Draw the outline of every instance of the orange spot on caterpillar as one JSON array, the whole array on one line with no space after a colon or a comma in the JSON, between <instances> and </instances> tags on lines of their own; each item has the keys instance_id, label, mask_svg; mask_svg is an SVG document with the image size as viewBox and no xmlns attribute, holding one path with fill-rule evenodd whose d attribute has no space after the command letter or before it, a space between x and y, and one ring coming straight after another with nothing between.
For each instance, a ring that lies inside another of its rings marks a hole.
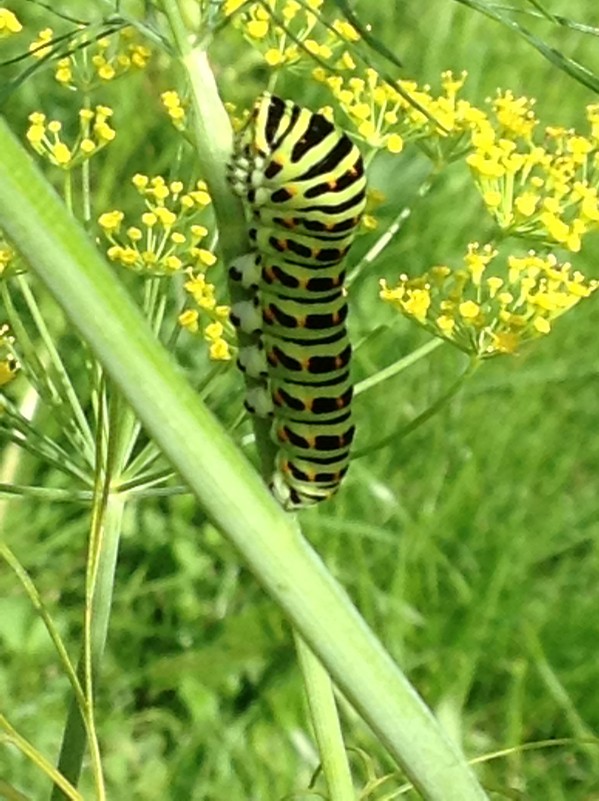
<instances>
[{"instance_id":1,"label":"orange spot on caterpillar","mask_svg":"<svg viewBox=\"0 0 599 801\"><path fill-rule=\"evenodd\" d=\"M284 428L278 428L276 432L277 439L281 442L284 443L288 441L288 438Z\"/></svg>"}]
</instances>

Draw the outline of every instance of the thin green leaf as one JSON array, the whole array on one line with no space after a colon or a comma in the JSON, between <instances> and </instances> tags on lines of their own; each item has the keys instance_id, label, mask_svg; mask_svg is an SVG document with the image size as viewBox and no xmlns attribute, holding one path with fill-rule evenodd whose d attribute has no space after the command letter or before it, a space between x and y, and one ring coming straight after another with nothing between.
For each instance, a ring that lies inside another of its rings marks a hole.
<instances>
[{"instance_id":1,"label":"thin green leaf","mask_svg":"<svg viewBox=\"0 0 599 801\"><path fill-rule=\"evenodd\" d=\"M599 77L575 60L565 56L505 14L501 13L497 8L489 5L481 0L454 0L457 2L479 12L503 25L516 33L524 39L554 65L583 85L599 94Z\"/></svg>"}]
</instances>

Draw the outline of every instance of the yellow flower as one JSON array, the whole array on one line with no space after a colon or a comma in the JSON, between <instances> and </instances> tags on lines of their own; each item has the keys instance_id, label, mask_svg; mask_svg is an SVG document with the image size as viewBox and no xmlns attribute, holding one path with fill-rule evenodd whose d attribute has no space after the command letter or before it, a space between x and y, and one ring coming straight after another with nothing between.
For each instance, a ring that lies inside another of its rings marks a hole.
<instances>
[{"instance_id":1,"label":"yellow flower","mask_svg":"<svg viewBox=\"0 0 599 801\"><path fill-rule=\"evenodd\" d=\"M471 300L467 300L459 304L459 312L462 317L470 321L474 321L479 317L481 310L478 304Z\"/></svg>"},{"instance_id":2,"label":"yellow flower","mask_svg":"<svg viewBox=\"0 0 599 801\"><path fill-rule=\"evenodd\" d=\"M284 56L279 49L275 48L271 48L264 53L264 58L267 64L272 67L278 66L284 62Z\"/></svg>"},{"instance_id":3,"label":"yellow flower","mask_svg":"<svg viewBox=\"0 0 599 801\"><path fill-rule=\"evenodd\" d=\"M36 40L29 45L29 51L35 58L40 59L42 58L51 52L51 46L46 46L52 39L54 34L52 28L46 28L39 32L37 40Z\"/></svg>"},{"instance_id":4,"label":"yellow flower","mask_svg":"<svg viewBox=\"0 0 599 801\"><path fill-rule=\"evenodd\" d=\"M124 213L118 209L113 211L104 213L99 217L98 221L101 227L108 233L118 230L122 221L124 218Z\"/></svg>"},{"instance_id":5,"label":"yellow flower","mask_svg":"<svg viewBox=\"0 0 599 801\"><path fill-rule=\"evenodd\" d=\"M257 39L262 39L268 34L269 24L267 20L263 20L255 19L248 22L246 26L246 30L250 37Z\"/></svg>"},{"instance_id":6,"label":"yellow flower","mask_svg":"<svg viewBox=\"0 0 599 801\"><path fill-rule=\"evenodd\" d=\"M5 38L11 35L19 33L22 29L22 25L14 13L8 9L4 8L0 8L0 38Z\"/></svg>"},{"instance_id":7,"label":"yellow flower","mask_svg":"<svg viewBox=\"0 0 599 801\"><path fill-rule=\"evenodd\" d=\"M187 310L178 316L178 321L181 326L193 333L197 332L199 328L198 318L200 313L196 310Z\"/></svg>"},{"instance_id":8,"label":"yellow flower","mask_svg":"<svg viewBox=\"0 0 599 801\"><path fill-rule=\"evenodd\" d=\"M229 16L236 12L240 8L248 1L246 0L225 0L223 9L225 16Z\"/></svg>"},{"instance_id":9,"label":"yellow flower","mask_svg":"<svg viewBox=\"0 0 599 801\"><path fill-rule=\"evenodd\" d=\"M393 133L388 136L386 144L387 148L391 153L396 154L400 153L403 150L404 144L402 137L398 133Z\"/></svg>"},{"instance_id":10,"label":"yellow flower","mask_svg":"<svg viewBox=\"0 0 599 801\"><path fill-rule=\"evenodd\" d=\"M231 354L229 345L223 338L212 343L209 350L209 355L212 360L219 361L227 361L231 359Z\"/></svg>"},{"instance_id":11,"label":"yellow flower","mask_svg":"<svg viewBox=\"0 0 599 801\"><path fill-rule=\"evenodd\" d=\"M216 321L207 325L204 331L204 336L209 340L216 340L221 338L223 334L224 330L222 323L218 321Z\"/></svg>"},{"instance_id":12,"label":"yellow flower","mask_svg":"<svg viewBox=\"0 0 599 801\"><path fill-rule=\"evenodd\" d=\"M348 41L355 42L359 40L360 36L359 34L352 25L344 20L335 19L332 24L333 29L343 38Z\"/></svg>"}]
</instances>

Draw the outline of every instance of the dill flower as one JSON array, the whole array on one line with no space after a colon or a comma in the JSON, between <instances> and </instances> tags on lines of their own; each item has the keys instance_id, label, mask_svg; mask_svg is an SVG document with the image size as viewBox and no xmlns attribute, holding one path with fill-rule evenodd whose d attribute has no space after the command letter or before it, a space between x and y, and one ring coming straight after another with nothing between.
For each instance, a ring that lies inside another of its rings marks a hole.
<instances>
[{"instance_id":1,"label":"dill flower","mask_svg":"<svg viewBox=\"0 0 599 801\"><path fill-rule=\"evenodd\" d=\"M188 331L193 334L201 333L204 340L209 346L209 356L211 360L229 362L232 358L232 352L231 343L235 341L235 331L229 320L230 307L226 305L217 304L215 286L207 280L204 272L195 272L191 269L187 271L188 279L183 286L193 300L197 308L186 309L179 317L179 324Z\"/></svg>"},{"instance_id":2,"label":"dill flower","mask_svg":"<svg viewBox=\"0 0 599 801\"><path fill-rule=\"evenodd\" d=\"M8 9L4 8L0 8L0 38L5 38L18 33L22 30L22 26L16 15Z\"/></svg>"},{"instance_id":3,"label":"dill flower","mask_svg":"<svg viewBox=\"0 0 599 801\"><path fill-rule=\"evenodd\" d=\"M568 262L559 262L553 254L542 256L532 251L523 256L510 255L501 275L487 275L487 268L497 257L497 251L488 244L481 248L476 242L468 246L463 268L453 270L444 265L435 266L417 279L402 275L396 286L389 286L385 280L381 281L380 297L433 334L446 340L470 355L483 359L497 355L514 353L526 342L549 333L555 320L597 289L598 281L588 280Z\"/></svg>"},{"instance_id":4,"label":"dill flower","mask_svg":"<svg viewBox=\"0 0 599 801\"><path fill-rule=\"evenodd\" d=\"M599 117L595 122L594 106L587 107L587 118L591 125L591 136L581 135L575 131L553 126L546 127L540 137L537 121L532 112L533 101L526 98L515 98L508 91L492 101L495 118L491 117L473 128L471 138L472 151L466 159L486 207L500 229L506 233L552 246L557 245L573 252L581 250L584 235L599 227L599 205L597 194L599 187L599 142L595 136L599 131Z\"/></svg>"},{"instance_id":5,"label":"dill flower","mask_svg":"<svg viewBox=\"0 0 599 801\"><path fill-rule=\"evenodd\" d=\"M111 35L98 38L91 36L86 30L73 40L69 55L57 60L54 73L55 78L62 86L87 92L92 89L121 77L132 70L145 68L152 54L151 49L141 40L138 32L135 28L128 26ZM41 51L36 51L36 55Z\"/></svg>"},{"instance_id":6,"label":"dill flower","mask_svg":"<svg viewBox=\"0 0 599 801\"><path fill-rule=\"evenodd\" d=\"M185 107L178 93L172 89L161 93L161 100L174 126L179 130L184 130L186 126L186 112Z\"/></svg>"},{"instance_id":7,"label":"dill flower","mask_svg":"<svg viewBox=\"0 0 599 801\"><path fill-rule=\"evenodd\" d=\"M321 1L315 0L300 3L296 0L283 0L268 7L261 3L242 3L237 0L225 0L224 9L225 16L233 16L235 25L239 28L248 42L261 52L266 64L274 70L283 66L295 67L314 58L321 62L329 63L332 69L343 53L351 61L351 55L347 51L347 45L360 40L360 35L350 23L338 18L325 25L320 18Z\"/></svg>"},{"instance_id":8,"label":"dill flower","mask_svg":"<svg viewBox=\"0 0 599 801\"><path fill-rule=\"evenodd\" d=\"M53 38L54 34L53 30L50 28L46 28L38 33L38 37L29 46L29 51L34 58L41 59L43 58L51 52L51 48L50 44Z\"/></svg>"},{"instance_id":9,"label":"dill flower","mask_svg":"<svg viewBox=\"0 0 599 801\"><path fill-rule=\"evenodd\" d=\"M450 72L441 74L441 93L435 96L428 86L420 87L413 81L399 80L393 84L385 80L371 67L359 72L350 54L344 52L334 71L328 71L320 66L312 70L312 76L331 92L340 108L362 141L374 150L385 150L394 155L402 152L407 141L418 141L421 147L436 163L449 162L461 155L469 133L483 113L458 96L466 80L466 72L457 77Z\"/></svg>"},{"instance_id":10,"label":"dill flower","mask_svg":"<svg viewBox=\"0 0 599 801\"><path fill-rule=\"evenodd\" d=\"M28 116L30 124L25 136L33 149L41 156L52 164L66 170L70 170L97 153L115 138L116 133L107 120L112 116L112 108L98 104L94 110L85 108L79 110L79 131L69 145L63 138L62 123L57 120L47 120L46 115L40 112L34 112Z\"/></svg>"},{"instance_id":11,"label":"dill flower","mask_svg":"<svg viewBox=\"0 0 599 801\"><path fill-rule=\"evenodd\" d=\"M168 183L162 176L136 174L132 179L132 184L144 200L144 208L135 224L125 225L124 213L118 209L102 213L97 221L110 245L107 251L109 259L133 271L151 277L171 275L197 265L206 268L216 262L216 256L210 249L203 246L203 241L208 234L208 228L198 222L204 211L210 206L211 200L204 181L198 181L186 192L183 182L175 180Z\"/></svg>"}]
</instances>

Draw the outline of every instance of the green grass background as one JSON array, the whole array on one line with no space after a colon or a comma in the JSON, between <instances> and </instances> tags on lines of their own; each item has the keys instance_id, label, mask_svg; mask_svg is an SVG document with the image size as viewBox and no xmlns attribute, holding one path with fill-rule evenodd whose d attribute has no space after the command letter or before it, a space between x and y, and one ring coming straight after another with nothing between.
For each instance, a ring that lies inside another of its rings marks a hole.
<instances>
[{"instance_id":1,"label":"green grass background","mask_svg":"<svg viewBox=\"0 0 599 801\"><path fill-rule=\"evenodd\" d=\"M599 584L597 483L599 478L597 301L593 298L560 321L551 335L519 355L485 364L446 410L404 440L356 462L336 500L302 516L306 533L412 681L471 758L513 745L515 750L480 767L480 777L493 797L557 801L599 800L599 748L591 741L599 726ZM143 502L128 509L97 714L111 799L271 800L295 791L301 800L318 760L307 726L301 683L288 626L225 541L212 528L190 497ZM404 76L436 85L442 69L469 70L465 96L478 105L499 86L534 97L543 124L583 127L585 105L598 99L498 24L448 0L362 4L364 17L405 64ZM463 164L447 169L433 193L417 205L396 241L352 289L352 338L359 344L375 326L381 329L356 351L356 375L367 376L427 341L425 335L377 301L377 280L407 271L415 274L437 262L457 263L469 241L486 239L491 227ZM114 106L117 139L98 160L95 177L95 214L133 202L127 182L136 171L179 177L194 174L193 153L183 147L160 107L159 91L176 86L177 72L163 56L145 73L116 82L94 100ZM56 758L66 711L67 686L42 625L6 567L0 566L0 711L50 759ZM34 578L75 656L81 630L87 520L79 506L12 501L3 533ZM446 348L356 401L360 446L405 424L439 395L462 367L460 356ZM214 44L214 64L225 98L246 106L268 78L257 56L231 31ZM12 95L4 109L15 130L24 133L27 114L36 109L75 122L73 99L41 70ZM386 193L383 221L414 200L426 166L413 146L392 163L374 163L371 182ZM343 708L348 747L358 749L351 758L363 783L370 768L383 775L394 767L351 709ZM528 18L526 24L553 46L599 73L596 38ZM0 744L0 776L33 799L47 798L47 782L17 752ZM233 419L241 401L241 383L234 373L212 393L211 405L225 420ZM291 74L282 78L276 90L310 106L324 102L316 87ZM599 10L588 0L554 0L550 11L599 26ZM11 5L31 33L56 22L41 6L17 1ZM63 480L26 457L21 480L59 486ZM574 263L598 278L596 235ZM204 365L186 339L179 356L197 382ZM555 738L574 738L570 743L523 752L517 746ZM87 18L98 11L96 3L61 4ZM76 339L63 336L63 350L78 362Z\"/></svg>"}]
</instances>

